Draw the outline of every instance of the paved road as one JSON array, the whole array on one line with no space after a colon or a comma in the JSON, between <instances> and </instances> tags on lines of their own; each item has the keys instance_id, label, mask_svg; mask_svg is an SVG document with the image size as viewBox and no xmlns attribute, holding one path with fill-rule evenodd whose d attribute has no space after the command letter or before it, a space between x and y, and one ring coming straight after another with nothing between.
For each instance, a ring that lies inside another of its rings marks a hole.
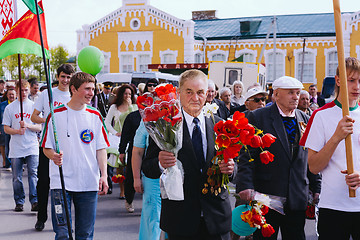
<instances>
[{"instance_id":1,"label":"paved road","mask_svg":"<svg viewBox=\"0 0 360 240\"><path fill-rule=\"evenodd\" d=\"M54 239L54 235L52 228L51 221L47 221L45 228L42 232L37 232L34 228L36 221L36 213L30 211L30 205L27 195L24 207L24 212L13 212L15 205L13 197L11 173L7 172L0 168L0 240L45 240ZM99 197L95 229L94 240L108 240L113 239L130 240L134 240L138 239L138 234L142 204L141 195L136 194L134 202L135 212L132 214L127 213L124 207L124 200L118 200L119 190L117 184L113 194ZM306 230L307 240L313 240L317 239L315 235L314 221L307 221ZM26 194L28 194L28 190L27 175L25 170L23 180Z\"/></svg>"}]
</instances>

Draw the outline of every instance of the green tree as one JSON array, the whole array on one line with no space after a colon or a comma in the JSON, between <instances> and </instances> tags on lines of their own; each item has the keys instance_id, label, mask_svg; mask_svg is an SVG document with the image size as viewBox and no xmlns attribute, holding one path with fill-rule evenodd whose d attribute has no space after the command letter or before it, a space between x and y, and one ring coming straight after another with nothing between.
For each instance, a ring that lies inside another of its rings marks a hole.
<instances>
[{"instance_id":1,"label":"green tree","mask_svg":"<svg viewBox=\"0 0 360 240\"><path fill-rule=\"evenodd\" d=\"M51 73L55 74L57 68L62 64L66 63L67 59L68 61L69 54L68 50L66 50L63 46L59 45L57 47L51 48L50 49L50 59Z\"/></svg>"}]
</instances>

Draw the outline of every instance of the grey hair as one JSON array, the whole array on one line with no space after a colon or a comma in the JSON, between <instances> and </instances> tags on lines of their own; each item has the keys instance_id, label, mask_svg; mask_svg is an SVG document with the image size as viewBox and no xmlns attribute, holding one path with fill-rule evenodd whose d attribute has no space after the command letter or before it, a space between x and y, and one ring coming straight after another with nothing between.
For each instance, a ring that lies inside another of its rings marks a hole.
<instances>
[{"instance_id":1,"label":"grey hair","mask_svg":"<svg viewBox=\"0 0 360 240\"><path fill-rule=\"evenodd\" d=\"M310 96L309 92L305 90L301 90L300 93L300 95L307 95L309 98Z\"/></svg>"},{"instance_id":2,"label":"grey hair","mask_svg":"<svg viewBox=\"0 0 360 240\"><path fill-rule=\"evenodd\" d=\"M220 96L221 96L226 92L230 92L231 94L231 92L230 88L226 87L222 87L224 88L221 88L219 92Z\"/></svg>"}]
</instances>

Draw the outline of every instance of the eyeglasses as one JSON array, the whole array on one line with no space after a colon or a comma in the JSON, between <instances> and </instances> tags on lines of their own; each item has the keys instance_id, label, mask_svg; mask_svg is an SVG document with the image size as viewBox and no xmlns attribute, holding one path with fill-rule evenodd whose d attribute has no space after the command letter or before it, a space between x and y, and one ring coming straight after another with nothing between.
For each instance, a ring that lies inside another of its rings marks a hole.
<instances>
[{"instance_id":1,"label":"eyeglasses","mask_svg":"<svg viewBox=\"0 0 360 240\"><path fill-rule=\"evenodd\" d=\"M261 101L265 102L267 98L266 97L262 97L260 98L255 98L246 100L249 101L255 101L253 102L257 103Z\"/></svg>"},{"instance_id":2,"label":"eyeglasses","mask_svg":"<svg viewBox=\"0 0 360 240\"><path fill-rule=\"evenodd\" d=\"M155 83L148 83L148 85L146 86L151 87L156 87L158 85Z\"/></svg>"}]
</instances>

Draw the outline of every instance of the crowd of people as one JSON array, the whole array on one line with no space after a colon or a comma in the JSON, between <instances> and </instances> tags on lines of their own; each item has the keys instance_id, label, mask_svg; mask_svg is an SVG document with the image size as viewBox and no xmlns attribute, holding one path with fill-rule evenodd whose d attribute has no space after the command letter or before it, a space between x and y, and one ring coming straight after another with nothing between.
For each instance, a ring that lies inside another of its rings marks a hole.
<instances>
[{"instance_id":1,"label":"crowd of people","mask_svg":"<svg viewBox=\"0 0 360 240\"><path fill-rule=\"evenodd\" d=\"M183 118L182 147L177 155L160 149L147 131L136 104L136 97L148 92L152 93L159 84L158 79L151 79L137 86L130 84L116 86L111 82L97 84L94 76L81 72L76 73L71 65L63 64L56 70L57 86L52 86L54 113L50 111L48 93L49 89L39 92L41 86L34 78L28 81L22 80L13 85L0 81L0 92L2 99L0 106L0 149L5 170L12 171L15 211L24 211L25 195L22 179L24 164L27 165L31 211L38 211L35 229L42 232L47 221L48 197L50 192L52 224L56 239L68 239L71 232L67 227L65 212L73 203L75 210L75 239L93 239L98 194L113 194L113 185L112 176L123 176L124 181L120 181L120 198L129 214L134 212L133 200L136 192L143 194L139 239L155 240L160 238L161 230L165 231L169 240L186 239L223 240L236 239L240 237L231 231L231 207L228 190L222 188L217 195L203 194L202 189L208 178L207 171L216 152L213 134L215 123L230 118L237 111L244 112L250 124L276 137L276 142L267 149L275 156L275 161L270 164L261 164L259 148L242 149L238 158L219 162L219 169L222 174L227 174L235 185L240 199L236 201L236 206L253 200L256 192L268 194L285 198L284 215L270 208L265 220L274 228L275 233L266 239L277 239L279 229L283 239L305 239L305 213L310 199L319 206L318 232L321 239L360 239L360 232L357 227L360 209L358 198L349 198L347 194L348 188L355 190L360 186L360 176L358 172L346 174L344 138L351 133L353 139L354 169L360 169L358 150L360 129L355 123L360 120L358 104L360 92L360 61L354 58L347 58L346 62L350 116L341 117L342 97L339 90L340 82L337 71L335 100L325 104L325 100L318 95L317 85L311 85L306 92L302 83L295 78L284 76L275 80L272 84L271 94L256 82L245 90L241 81L235 81L231 87L218 89L215 83L199 70L188 70L181 74L177 90L180 100ZM176 201L161 197L159 178L164 169L174 166L178 159L183 165L184 200ZM215 103L218 107L214 119L206 118L203 113L203 105ZM59 166L63 169L66 196L62 196ZM246 239L265 239L259 230ZM333 224L336 220L338 226L334 229ZM254 160L249 161L249 152Z\"/></svg>"}]
</instances>

